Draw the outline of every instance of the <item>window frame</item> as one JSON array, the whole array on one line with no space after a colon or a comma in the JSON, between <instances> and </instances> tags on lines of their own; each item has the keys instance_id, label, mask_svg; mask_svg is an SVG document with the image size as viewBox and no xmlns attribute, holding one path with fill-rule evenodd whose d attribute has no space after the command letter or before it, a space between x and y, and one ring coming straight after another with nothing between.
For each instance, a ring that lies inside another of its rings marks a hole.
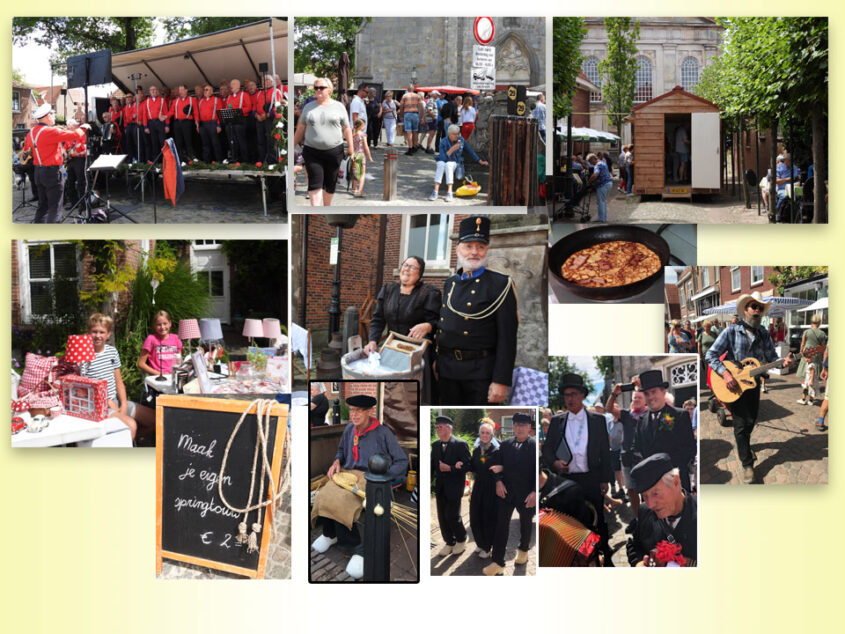
<instances>
[{"instance_id":1,"label":"window frame","mask_svg":"<svg viewBox=\"0 0 845 634\"><path fill-rule=\"evenodd\" d=\"M731 282L731 291L734 293L740 291L742 282L741 277L741 266L730 266ZM738 282L735 286L733 277L734 276L734 272L738 273Z\"/></svg>"},{"instance_id":2,"label":"window frame","mask_svg":"<svg viewBox=\"0 0 845 634\"><path fill-rule=\"evenodd\" d=\"M32 307L32 283L51 283L56 275L56 264L54 247L61 245L73 245L70 241L58 241L36 240L32 241L20 240L18 244L18 280L19 298L22 324L30 324L34 316L50 318L52 313L45 314L40 313L34 315ZM30 248L44 246L49 247L50 265L50 278L30 278ZM82 281L81 265L78 248L74 247L75 274L68 279L75 280L78 288ZM53 294L51 308L55 311L55 296Z\"/></svg>"},{"instance_id":3,"label":"window frame","mask_svg":"<svg viewBox=\"0 0 845 634\"><path fill-rule=\"evenodd\" d=\"M640 54L635 57L638 61L638 66L635 72L635 91L633 103L638 104L644 103L653 99L654 85L654 65L649 57L643 54ZM648 83L641 83L641 73L645 73L645 69L643 66L643 60L647 62L648 78ZM646 93L644 86L648 86L647 97L642 98Z\"/></svg>"},{"instance_id":4,"label":"window frame","mask_svg":"<svg viewBox=\"0 0 845 634\"><path fill-rule=\"evenodd\" d=\"M590 103L601 103L603 99L601 74L598 69L598 65L600 61L595 55L586 56L582 64L582 70L589 81L601 89L597 92L590 91L589 99ZM588 63L590 64L589 71L588 70ZM594 69L593 77L591 75ZM593 70L593 64L595 67Z\"/></svg>"},{"instance_id":5,"label":"window frame","mask_svg":"<svg viewBox=\"0 0 845 634\"><path fill-rule=\"evenodd\" d=\"M402 262L409 257L409 245L411 233L411 222L414 217L426 216L425 252L423 256L425 260L425 277L439 276L446 277L451 275L452 242L451 235L455 219L455 214L448 213L446 214L403 214L402 217L399 259L393 274L398 275ZM447 225L444 259L428 260L427 256L431 225L430 220L432 216L446 217L446 227Z\"/></svg>"},{"instance_id":6,"label":"window frame","mask_svg":"<svg viewBox=\"0 0 845 634\"><path fill-rule=\"evenodd\" d=\"M684 90L690 93L697 84L700 76L700 65L698 61L695 57L688 55L681 61L680 70L680 83ZM685 75L687 72L688 61L695 65L695 80L688 85L685 79Z\"/></svg>"}]
</instances>

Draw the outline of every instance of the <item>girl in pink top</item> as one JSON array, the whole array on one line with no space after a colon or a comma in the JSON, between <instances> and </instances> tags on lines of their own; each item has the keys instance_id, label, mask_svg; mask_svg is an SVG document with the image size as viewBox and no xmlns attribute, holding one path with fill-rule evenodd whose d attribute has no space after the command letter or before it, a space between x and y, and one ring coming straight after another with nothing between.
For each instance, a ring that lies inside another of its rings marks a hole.
<instances>
[{"instance_id":1,"label":"girl in pink top","mask_svg":"<svg viewBox=\"0 0 845 634\"><path fill-rule=\"evenodd\" d=\"M147 374L152 375L167 374L171 373L174 363L181 360L182 343L178 336L170 332L172 321L167 311L161 310L156 313L153 319L153 332L144 341L138 363L138 367Z\"/></svg>"}]
</instances>

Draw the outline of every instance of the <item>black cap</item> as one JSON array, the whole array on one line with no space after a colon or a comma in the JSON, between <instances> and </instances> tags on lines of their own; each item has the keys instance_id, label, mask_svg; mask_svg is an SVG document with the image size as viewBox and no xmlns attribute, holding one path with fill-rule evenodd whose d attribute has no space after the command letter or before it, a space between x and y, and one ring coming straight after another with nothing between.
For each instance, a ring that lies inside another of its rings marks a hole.
<instances>
[{"instance_id":1,"label":"black cap","mask_svg":"<svg viewBox=\"0 0 845 634\"><path fill-rule=\"evenodd\" d=\"M369 409L376 406L377 402L375 397L359 394L347 398L346 403L350 406Z\"/></svg>"},{"instance_id":2,"label":"black cap","mask_svg":"<svg viewBox=\"0 0 845 634\"><path fill-rule=\"evenodd\" d=\"M642 392L643 391L656 387L660 387L664 389L668 388L668 382L664 381L662 371L658 370L648 370L640 374L639 377Z\"/></svg>"},{"instance_id":3,"label":"black cap","mask_svg":"<svg viewBox=\"0 0 845 634\"><path fill-rule=\"evenodd\" d=\"M634 481L636 491L639 493L644 493L653 487L660 479L664 475L673 469L673 464L669 455L665 453L656 453L643 460L632 469L631 474Z\"/></svg>"},{"instance_id":4,"label":"black cap","mask_svg":"<svg viewBox=\"0 0 845 634\"><path fill-rule=\"evenodd\" d=\"M513 415L512 420L512 424L534 424L534 418L528 414L522 412L518 412Z\"/></svg>"},{"instance_id":5,"label":"black cap","mask_svg":"<svg viewBox=\"0 0 845 634\"><path fill-rule=\"evenodd\" d=\"M584 384L584 380L582 376L574 373L568 373L561 376L559 384L559 393L562 395L567 388L578 388L583 392L585 396L589 393Z\"/></svg>"},{"instance_id":6,"label":"black cap","mask_svg":"<svg viewBox=\"0 0 845 634\"><path fill-rule=\"evenodd\" d=\"M478 241L488 244L490 233L490 219L483 216L469 216L461 221L459 227L459 242Z\"/></svg>"},{"instance_id":7,"label":"black cap","mask_svg":"<svg viewBox=\"0 0 845 634\"><path fill-rule=\"evenodd\" d=\"M450 426L451 427L453 426L453 422L451 418L446 416L437 416L435 421L435 425L441 424Z\"/></svg>"}]
</instances>

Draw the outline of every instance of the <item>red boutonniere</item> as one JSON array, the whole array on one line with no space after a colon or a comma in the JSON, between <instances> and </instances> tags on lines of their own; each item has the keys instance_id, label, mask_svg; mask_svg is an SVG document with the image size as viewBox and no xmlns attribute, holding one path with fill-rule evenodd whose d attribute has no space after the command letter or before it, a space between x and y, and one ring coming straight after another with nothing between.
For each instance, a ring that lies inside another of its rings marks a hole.
<instances>
[{"instance_id":1,"label":"red boutonniere","mask_svg":"<svg viewBox=\"0 0 845 634\"><path fill-rule=\"evenodd\" d=\"M672 563L681 566L685 566L687 562L686 558L681 554L682 548L681 544L673 543L663 540L657 544L652 553L654 559L656 560L657 566L664 567Z\"/></svg>"}]
</instances>

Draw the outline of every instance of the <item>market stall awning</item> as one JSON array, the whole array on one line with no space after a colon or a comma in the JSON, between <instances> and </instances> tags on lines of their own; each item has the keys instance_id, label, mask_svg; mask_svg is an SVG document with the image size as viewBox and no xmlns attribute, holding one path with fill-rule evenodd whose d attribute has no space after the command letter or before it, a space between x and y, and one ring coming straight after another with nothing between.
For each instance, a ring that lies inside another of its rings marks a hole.
<instances>
[{"instance_id":1,"label":"market stall awning","mask_svg":"<svg viewBox=\"0 0 845 634\"><path fill-rule=\"evenodd\" d=\"M297 86L312 86L316 79L316 76L312 74L308 73L294 73L294 77L293 84Z\"/></svg>"},{"instance_id":2,"label":"market stall awning","mask_svg":"<svg viewBox=\"0 0 845 634\"><path fill-rule=\"evenodd\" d=\"M476 96L480 94L479 90L470 89L452 85L437 85L439 86L421 87L416 87L416 91L429 92L435 90L441 93L460 94L466 94L468 93Z\"/></svg>"},{"instance_id":3,"label":"market stall awning","mask_svg":"<svg viewBox=\"0 0 845 634\"><path fill-rule=\"evenodd\" d=\"M828 297L824 297L819 299L815 302L803 308L799 308L799 312L815 312L823 310L828 309Z\"/></svg>"},{"instance_id":4,"label":"market stall awning","mask_svg":"<svg viewBox=\"0 0 845 634\"><path fill-rule=\"evenodd\" d=\"M812 303L808 300L798 298L786 297L767 297L762 300L772 306L766 314L770 317L778 317L786 315L787 311L798 310ZM706 315L723 314L736 314L736 300L722 305L706 309L703 311Z\"/></svg>"},{"instance_id":5,"label":"market stall awning","mask_svg":"<svg viewBox=\"0 0 845 634\"><path fill-rule=\"evenodd\" d=\"M207 82L216 87L223 80L251 78L258 79L260 63L267 63L271 73L273 67L270 35L272 31L275 72L283 81L287 79L287 47L288 27L287 22L274 18L268 18L257 22L229 29L148 48L112 54L112 81L124 91L134 91L133 75L140 76L139 84L145 88L152 84L165 85L172 89L184 82L190 90L195 84Z\"/></svg>"},{"instance_id":6,"label":"market stall awning","mask_svg":"<svg viewBox=\"0 0 845 634\"><path fill-rule=\"evenodd\" d=\"M608 143L620 140L620 137L610 132L583 127L572 127L572 140L576 142L604 142ZM560 124L557 126L557 135L566 138L566 127Z\"/></svg>"},{"instance_id":7,"label":"market stall awning","mask_svg":"<svg viewBox=\"0 0 845 634\"><path fill-rule=\"evenodd\" d=\"M697 294L690 298L692 302L694 301L712 294L718 290L713 286L709 286Z\"/></svg>"}]
</instances>

